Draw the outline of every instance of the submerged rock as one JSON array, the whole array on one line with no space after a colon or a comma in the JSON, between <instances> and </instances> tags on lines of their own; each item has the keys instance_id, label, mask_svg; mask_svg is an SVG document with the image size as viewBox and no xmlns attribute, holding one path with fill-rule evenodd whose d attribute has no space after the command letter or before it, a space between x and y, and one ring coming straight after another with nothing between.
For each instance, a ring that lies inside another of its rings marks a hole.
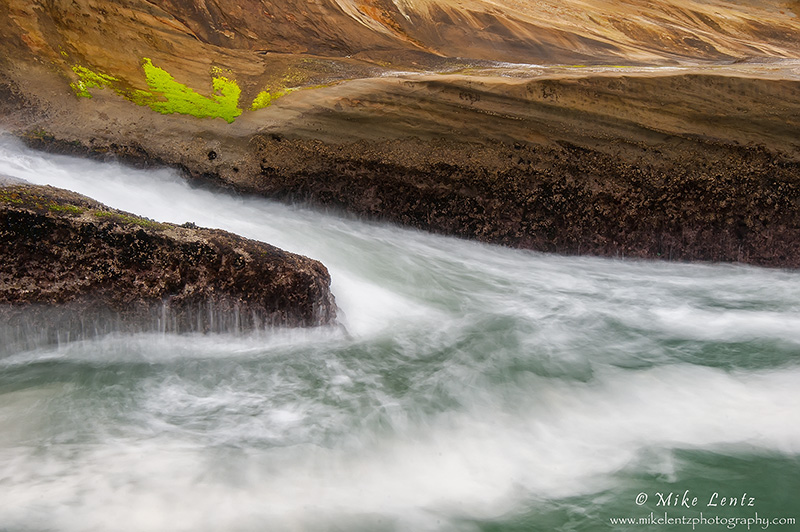
<instances>
[{"instance_id":1,"label":"submerged rock","mask_svg":"<svg viewBox=\"0 0 800 532\"><path fill-rule=\"evenodd\" d=\"M113 330L208 331L237 331L283 326L303 327L333 323L336 312L328 271L320 262L220 230L161 223L109 208L87 197L53 187L13 184L0 187L0 320L20 337L39 329L43 342L71 335L73 339Z\"/></svg>"}]
</instances>

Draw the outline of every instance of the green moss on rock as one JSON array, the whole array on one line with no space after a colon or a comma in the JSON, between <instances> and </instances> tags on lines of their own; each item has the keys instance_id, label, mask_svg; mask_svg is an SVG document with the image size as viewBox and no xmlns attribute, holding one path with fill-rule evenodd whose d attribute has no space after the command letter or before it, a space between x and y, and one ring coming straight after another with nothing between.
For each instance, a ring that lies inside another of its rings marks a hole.
<instances>
[{"instance_id":1,"label":"green moss on rock","mask_svg":"<svg viewBox=\"0 0 800 532\"><path fill-rule=\"evenodd\" d=\"M62 212L74 214L82 214L84 211L84 209L80 207L74 205L64 204L51 203L48 207L50 211L58 212Z\"/></svg>"},{"instance_id":2,"label":"green moss on rock","mask_svg":"<svg viewBox=\"0 0 800 532\"><path fill-rule=\"evenodd\" d=\"M166 225L155 221L126 214L109 211L97 210L92 212L95 217L103 219L103 218L112 220L116 222L128 225L135 225L150 229L162 229L166 228Z\"/></svg>"},{"instance_id":3,"label":"green moss on rock","mask_svg":"<svg viewBox=\"0 0 800 532\"><path fill-rule=\"evenodd\" d=\"M70 84L71 87L77 96L82 97L91 98L92 96L87 89L91 88L100 88L109 87L114 88L114 84L119 81L117 78L93 71L80 65L76 65L71 68L79 77L78 81Z\"/></svg>"},{"instance_id":4,"label":"green moss on rock","mask_svg":"<svg viewBox=\"0 0 800 532\"><path fill-rule=\"evenodd\" d=\"M252 103L250 109L254 111L260 109L270 106L274 100L289 93L293 89L286 89L272 92L264 91L260 92L255 98Z\"/></svg>"},{"instance_id":5,"label":"green moss on rock","mask_svg":"<svg viewBox=\"0 0 800 532\"><path fill-rule=\"evenodd\" d=\"M17 204L21 204L24 202L22 198L19 197L19 195L14 193L0 192L0 202L5 203Z\"/></svg>"},{"instance_id":6,"label":"green moss on rock","mask_svg":"<svg viewBox=\"0 0 800 532\"><path fill-rule=\"evenodd\" d=\"M179 113L186 114L200 118L223 118L230 124L243 112L237 107L241 91L237 83L219 74L217 69L212 81L214 92L211 98L206 98L185 85L179 83L166 71L154 65L149 58L144 58L142 64L149 87L156 94L165 99L153 99L146 103L152 109L163 114ZM143 91L137 91L136 99L143 102L147 100L147 94Z\"/></svg>"},{"instance_id":7,"label":"green moss on rock","mask_svg":"<svg viewBox=\"0 0 800 532\"><path fill-rule=\"evenodd\" d=\"M243 111L238 107L241 91L236 81L224 76L222 70L217 68L212 70L212 81L213 93L211 97L207 97L178 82L165 70L154 65L151 59L144 57L142 64L149 91L134 89L125 86L118 78L78 65L73 66L72 70L78 75L78 81L69 84L77 96L91 98L90 88L109 88L119 95L140 106L148 106L153 110L163 114L179 113L202 118L222 118L231 124Z\"/></svg>"}]
</instances>

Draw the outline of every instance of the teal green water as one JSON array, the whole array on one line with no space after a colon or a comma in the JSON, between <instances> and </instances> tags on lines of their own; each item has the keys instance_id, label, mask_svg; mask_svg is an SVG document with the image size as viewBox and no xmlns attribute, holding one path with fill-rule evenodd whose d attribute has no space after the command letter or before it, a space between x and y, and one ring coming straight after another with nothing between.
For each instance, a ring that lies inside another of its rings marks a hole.
<instances>
[{"instance_id":1,"label":"teal green water","mask_svg":"<svg viewBox=\"0 0 800 532\"><path fill-rule=\"evenodd\" d=\"M777 520L800 518L800 278L796 273L726 265L692 265L546 256L440 237L267 202L191 189L173 174L43 155L7 143L0 145L0 173L75 190L114 206L162 221L220 227L322 260L331 270L342 326L244 335L117 334L8 353L0 363L0 530L131 531L518 531L693 530L741 530L751 529L800 530L800 526ZM657 523L665 516L688 524Z\"/></svg>"}]
</instances>

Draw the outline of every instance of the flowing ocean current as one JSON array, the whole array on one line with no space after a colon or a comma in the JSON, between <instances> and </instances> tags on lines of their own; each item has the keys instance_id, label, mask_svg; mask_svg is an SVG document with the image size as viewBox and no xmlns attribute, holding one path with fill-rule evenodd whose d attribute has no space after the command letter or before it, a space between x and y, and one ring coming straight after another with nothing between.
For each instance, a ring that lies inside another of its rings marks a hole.
<instances>
[{"instance_id":1,"label":"flowing ocean current","mask_svg":"<svg viewBox=\"0 0 800 532\"><path fill-rule=\"evenodd\" d=\"M689 264L556 256L480 244L265 200L192 187L172 169L140 170L116 164L38 153L7 139L0 142L0 174L77 191L113 207L161 221L220 228L323 261L331 273L341 326L244 334L113 334L4 354L0 360L0 531L375 532L401 531L800 530L800 276L798 272L733 265Z\"/></svg>"}]
</instances>

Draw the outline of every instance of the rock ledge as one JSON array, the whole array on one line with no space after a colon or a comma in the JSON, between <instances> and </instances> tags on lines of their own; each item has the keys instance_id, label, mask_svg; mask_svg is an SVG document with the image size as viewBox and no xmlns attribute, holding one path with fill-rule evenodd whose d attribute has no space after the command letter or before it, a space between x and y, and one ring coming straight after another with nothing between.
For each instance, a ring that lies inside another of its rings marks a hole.
<instances>
[{"instance_id":1,"label":"rock ledge","mask_svg":"<svg viewBox=\"0 0 800 532\"><path fill-rule=\"evenodd\" d=\"M25 329L45 325L44 336L71 332L73 338L111 330L210 331L240 331L280 326L303 327L334 323L336 311L328 270L319 262L219 230L161 223L109 208L87 197L52 187L14 184L0 187L0 316L8 328L17 329L22 338Z\"/></svg>"}]
</instances>

